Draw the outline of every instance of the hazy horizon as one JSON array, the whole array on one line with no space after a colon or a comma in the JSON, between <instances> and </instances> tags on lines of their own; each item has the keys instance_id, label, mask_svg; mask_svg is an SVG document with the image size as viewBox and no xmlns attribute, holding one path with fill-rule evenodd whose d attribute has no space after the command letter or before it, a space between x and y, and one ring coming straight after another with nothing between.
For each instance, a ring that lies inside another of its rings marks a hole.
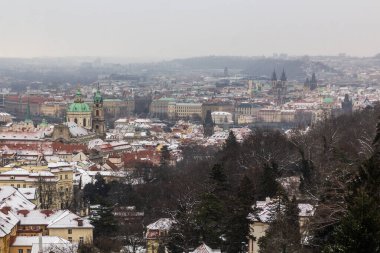
<instances>
[{"instance_id":1,"label":"hazy horizon","mask_svg":"<svg viewBox=\"0 0 380 253\"><path fill-rule=\"evenodd\" d=\"M100 0L69 0L60 2L47 0L17 0L0 3L0 29L2 33L0 43L0 57L22 58L91 57L130 59L137 61L152 61L205 56L270 56L274 53L283 53L294 56L311 55L336 55L343 52L353 56L373 56L380 53L380 34L376 31L380 25L380 19L377 12L380 8L380 1L368 0L359 1L351 0L323 0L315 1L293 0L269 0L265 1L251 0L203 0L184 1L162 0L143 0L139 1L117 0L108 1Z\"/></svg>"}]
</instances>

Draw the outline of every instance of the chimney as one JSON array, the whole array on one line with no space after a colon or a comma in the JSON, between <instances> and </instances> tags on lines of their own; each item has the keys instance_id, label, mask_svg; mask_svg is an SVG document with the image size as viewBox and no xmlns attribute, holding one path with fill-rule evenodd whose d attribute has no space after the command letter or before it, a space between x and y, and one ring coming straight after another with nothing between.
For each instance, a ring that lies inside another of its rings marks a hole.
<instances>
[{"instance_id":1,"label":"chimney","mask_svg":"<svg viewBox=\"0 0 380 253\"><path fill-rule=\"evenodd\" d=\"M43 253L42 242L42 233L40 233L39 236L38 253Z\"/></svg>"}]
</instances>

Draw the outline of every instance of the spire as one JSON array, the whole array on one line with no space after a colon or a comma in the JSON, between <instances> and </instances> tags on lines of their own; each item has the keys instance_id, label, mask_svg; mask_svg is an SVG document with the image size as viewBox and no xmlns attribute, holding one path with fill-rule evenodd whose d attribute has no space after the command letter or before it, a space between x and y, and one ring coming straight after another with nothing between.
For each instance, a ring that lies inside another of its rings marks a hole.
<instances>
[{"instance_id":1,"label":"spire","mask_svg":"<svg viewBox=\"0 0 380 253\"><path fill-rule=\"evenodd\" d=\"M313 73L312 76L310 83L310 89L313 90L317 88L317 81L315 73Z\"/></svg>"},{"instance_id":2,"label":"spire","mask_svg":"<svg viewBox=\"0 0 380 253\"><path fill-rule=\"evenodd\" d=\"M79 87L76 93L76 96L74 101L77 103L79 103L84 102L82 100L82 96L80 88Z\"/></svg>"},{"instance_id":3,"label":"spire","mask_svg":"<svg viewBox=\"0 0 380 253\"><path fill-rule=\"evenodd\" d=\"M275 69L274 68L272 75L271 81L277 81L277 77Z\"/></svg>"},{"instance_id":4,"label":"spire","mask_svg":"<svg viewBox=\"0 0 380 253\"><path fill-rule=\"evenodd\" d=\"M317 83L316 76L314 72L313 72L311 80L311 83Z\"/></svg>"},{"instance_id":5,"label":"spire","mask_svg":"<svg viewBox=\"0 0 380 253\"><path fill-rule=\"evenodd\" d=\"M101 103L103 102L103 98L100 91L100 86L98 81L98 85L97 90L94 95L93 99L94 103Z\"/></svg>"},{"instance_id":6,"label":"spire","mask_svg":"<svg viewBox=\"0 0 380 253\"><path fill-rule=\"evenodd\" d=\"M310 87L310 79L307 77L304 84L305 87Z\"/></svg>"},{"instance_id":7,"label":"spire","mask_svg":"<svg viewBox=\"0 0 380 253\"><path fill-rule=\"evenodd\" d=\"M212 117L211 110L207 110L206 115L203 126L204 128L204 136L212 136L214 132L214 123L212 119Z\"/></svg>"},{"instance_id":8,"label":"spire","mask_svg":"<svg viewBox=\"0 0 380 253\"><path fill-rule=\"evenodd\" d=\"M284 82L288 81L287 80L287 79L284 69L283 69L281 77L281 81Z\"/></svg>"}]
</instances>

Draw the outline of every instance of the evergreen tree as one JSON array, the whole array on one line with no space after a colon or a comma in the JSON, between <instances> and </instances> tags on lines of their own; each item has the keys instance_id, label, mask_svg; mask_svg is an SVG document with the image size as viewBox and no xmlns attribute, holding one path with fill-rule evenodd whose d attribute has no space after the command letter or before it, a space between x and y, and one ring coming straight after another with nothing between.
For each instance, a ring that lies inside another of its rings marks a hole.
<instances>
[{"instance_id":1,"label":"evergreen tree","mask_svg":"<svg viewBox=\"0 0 380 253\"><path fill-rule=\"evenodd\" d=\"M97 215L91 219L92 226L93 224L95 228L94 231L94 235L95 237L104 236L111 236L115 234L117 230L117 222L112 212L112 208L107 206L101 206L101 207L98 211Z\"/></svg>"},{"instance_id":2,"label":"evergreen tree","mask_svg":"<svg viewBox=\"0 0 380 253\"><path fill-rule=\"evenodd\" d=\"M254 185L250 179L245 175L241 181L238 189L237 196L232 198L230 201L229 210L226 219L226 252L246 252L246 249L244 247L247 242L247 236L249 233L249 222L247 222L247 217L251 210L254 202L254 197L255 193L254 189Z\"/></svg>"},{"instance_id":3,"label":"evergreen tree","mask_svg":"<svg viewBox=\"0 0 380 253\"><path fill-rule=\"evenodd\" d=\"M196 208L197 200L188 197L183 200L180 200L176 211L174 216L175 222L172 226L169 232L168 240L167 244L169 249L171 253L178 253L189 252L189 249L198 246L199 242L199 229L197 224L196 215Z\"/></svg>"},{"instance_id":4,"label":"evergreen tree","mask_svg":"<svg viewBox=\"0 0 380 253\"><path fill-rule=\"evenodd\" d=\"M379 204L372 196L368 195L364 189L360 189L355 195L350 202L348 211L346 216L345 216L334 230L332 234L332 238L328 245L324 249L323 253L331 253L335 252L346 253L353 252L357 253L374 252L380 252L380 221Z\"/></svg>"},{"instance_id":5,"label":"evergreen tree","mask_svg":"<svg viewBox=\"0 0 380 253\"><path fill-rule=\"evenodd\" d=\"M83 190L84 198L85 199L90 201L90 203L95 204L99 204L107 202L107 197L109 189L109 186L99 172L95 176L95 183L91 184L86 184Z\"/></svg>"},{"instance_id":6,"label":"evergreen tree","mask_svg":"<svg viewBox=\"0 0 380 253\"><path fill-rule=\"evenodd\" d=\"M218 192L218 194L221 194L221 192L226 190L227 186L227 178L224 172L224 169L222 165L220 164L215 164L212 168L210 174L210 182L214 187L213 191L216 192Z\"/></svg>"},{"instance_id":7,"label":"evergreen tree","mask_svg":"<svg viewBox=\"0 0 380 253\"><path fill-rule=\"evenodd\" d=\"M219 247L222 243L221 239L225 231L224 220L226 213L226 209L224 201L213 193L204 193L201 199L201 203L197 211L197 222L200 229L200 237L205 243L211 247Z\"/></svg>"},{"instance_id":8,"label":"evergreen tree","mask_svg":"<svg viewBox=\"0 0 380 253\"><path fill-rule=\"evenodd\" d=\"M227 137L225 144L224 145L224 152L228 154L236 154L239 150L240 146L238 142L237 141L235 134L231 131L229 133L228 139Z\"/></svg>"},{"instance_id":9,"label":"evergreen tree","mask_svg":"<svg viewBox=\"0 0 380 253\"><path fill-rule=\"evenodd\" d=\"M378 122L377 129L377 133L373 144L375 148L373 156L369 159L359 168L359 172L357 177L349 186L349 193L346 198L347 202L347 213L334 229L329 242L324 248L324 252L328 253L333 252L340 252L344 253L349 252L380 252L380 215L379 211L380 205L380 146L380 125Z\"/></svg>"},{"instance_id":10,"label":"evergreen tree","mask_svg":"<svg viewBox=\"0 0 380 253\"><path fill-rule=\"evenodd\" d=\"M222 238L225 233L225 219L227 215L227 207L228 199L227 189L229 188L223 166L219 164L215 164L211 169L210 176L208 184L211 189L207 192L202 195L200 203L198 207L196 219L200 230L201 239L211 247L219 247L222 243Z\"/></svg>"},{"instance_id":11,"label":"evergreen tree","mask_svg":"<svg viewBox=\"0 0 380 253\"><path fill-rule=\"evenodd\" d=\"M272 165L266 164L265 164L263 169L262 174L260 181L260 190L259 194L260 198L272 197L276 196L279 192L281 188L279 184L276 180L278 173L277 164L275 163L270 164Z\"/></svg>"}]
</instances>

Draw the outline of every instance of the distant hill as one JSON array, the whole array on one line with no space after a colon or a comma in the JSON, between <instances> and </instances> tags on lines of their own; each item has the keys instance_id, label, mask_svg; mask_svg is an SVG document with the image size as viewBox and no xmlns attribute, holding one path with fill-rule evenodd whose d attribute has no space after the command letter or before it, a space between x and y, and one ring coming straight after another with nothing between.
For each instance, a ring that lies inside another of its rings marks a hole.
<instances>
[{"instance_id":1,"label":"distant hill","mask_svg":"<svg viewBox=\"0 0 380 253\"><path fill-rule=\"evenodd\" d=\"M249 57L223 56L207 56L205 57L196 57L194 58L178 59L154 64L154 68L162 70L164 69L191 70L222 70L226 67L231 70L238 70L243 73L250 75L259 77L264 76L270 77L274 69L276 70L278 77L284 68L289 79L304 80L307 74L311 71L315 71L317 72L321 70L335 72L335 70L319 62L311 62L308 58L292 59L289 60L285 59Z\"/></svg>"}]
</instances>

